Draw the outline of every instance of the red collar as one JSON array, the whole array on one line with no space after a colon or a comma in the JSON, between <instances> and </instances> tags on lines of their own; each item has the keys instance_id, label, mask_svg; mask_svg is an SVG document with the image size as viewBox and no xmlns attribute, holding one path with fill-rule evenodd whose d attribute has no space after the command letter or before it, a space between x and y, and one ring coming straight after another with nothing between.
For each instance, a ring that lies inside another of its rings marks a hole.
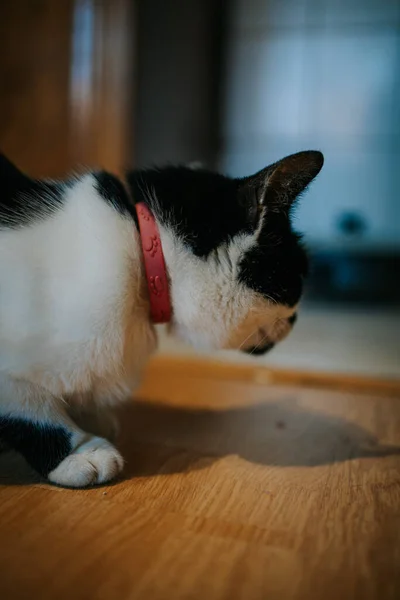
<instances>
[{"instance_id":1,"label":"red collar","mask_svg":"<svg viewBox=\"0 0 400 600\"><path fill-rule=\"evenodd\" d=\"M168 279L159 230L154 217L147 205L142 202L135 205L138 218L141 244L143 252L144 263L149 293L150 307L151 320L156 324L166 323L170 321L172 312L170 299Z\"/></svg>"}]
</instances>

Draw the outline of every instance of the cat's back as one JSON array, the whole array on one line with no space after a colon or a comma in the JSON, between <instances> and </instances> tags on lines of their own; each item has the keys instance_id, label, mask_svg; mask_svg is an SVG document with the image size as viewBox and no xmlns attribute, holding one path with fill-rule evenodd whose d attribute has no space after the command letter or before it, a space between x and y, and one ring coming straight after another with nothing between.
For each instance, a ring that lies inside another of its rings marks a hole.
<instances>
[{"instance_id":1,"label":"cat's back","mask_svg":"<svg viewBox=\"0 0 400 600\"><path fill-rule=\"evenodd\" d=\"M76 368L75 364L84 361L83 353L92 355L95 350L102 354L101 345L117 339L123 340L129 290L136 285L135 265L140 264L134 224L101 195L96 174L86 174L67 183L35 182L31 186L15 173L4 179L4 164L2 193L0 187L0 370L25 373L34 364L48 370L70 362L72 370ZM21 189L12 189L13 184Z\"/></svg>"},{"instance_id":2,"label":"cat's back","mask_svg":"<svg viewBox=\"0 0 400 600\"><path fill-rule=\"evenodd\" d=\"M19 321L21 330L54 328L54 321L65 315L73 316L84 315L89 309L93 314L107 298L111 300L119 291L118 286L126 284L126 259L132 252L132 228L106 203L99 198L94 174L89 174L67 184L53 184L58 187L56 199L46 195L46 188L34 188L30 194L24 192L18 195L15 206L0 207L0 337L12 326L16 327Z\"/></svg>"}]
</instances>

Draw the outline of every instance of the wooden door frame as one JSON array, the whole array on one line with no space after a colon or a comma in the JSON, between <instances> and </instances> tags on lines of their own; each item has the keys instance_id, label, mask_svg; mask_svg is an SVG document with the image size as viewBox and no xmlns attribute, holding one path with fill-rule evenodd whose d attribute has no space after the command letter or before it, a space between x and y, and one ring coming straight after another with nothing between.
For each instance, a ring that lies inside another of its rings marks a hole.
<instances>
[{"instance_id":1,"label":"wooden door frame","mask_svg":"<svg viewBox=\"0 0 400 600\"><path fill-rule=\"evenodd\" d=\"M71 119L70 123L71 139L71 154L76 162L86 166L98 166L120 174L131 162L132 149L133 93L134 63L134 0L75 0L72 39L73 43L71 75Z\"/></svg>"}]
</instances>

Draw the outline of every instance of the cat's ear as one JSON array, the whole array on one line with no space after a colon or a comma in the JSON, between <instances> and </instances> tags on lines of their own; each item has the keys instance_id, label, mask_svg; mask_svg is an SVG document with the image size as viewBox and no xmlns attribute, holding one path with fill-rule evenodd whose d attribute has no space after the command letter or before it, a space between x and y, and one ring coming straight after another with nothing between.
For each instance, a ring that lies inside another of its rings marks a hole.
<instances>
[{"instance_id":1,"label":"cat's ear","mask_svg":"<svg viewBox=\"0 0 400 600\"><path fill-rule=\"evenodd\" d=\"M248 196L250 195L256 198L259 205L264 205L275 211L287 211L292 205L296 199L307 187L320 171L323 165L324 159L323 154L318 151L304 151L289 156L265 168L254 175L241 180L240 190Z\"/></svg>"},{"instance_id":2,"label":"cat's ear","mask_svg":"<svg viewBox=\"0 0 400 600\"><path fill-rule=\"evenodd\" d=\"M202 170L206 168L206 165L201 161L193 161L189 163L188 162L187 167L190 169L195 171Z\"/></svg>"},{"instance_id":3,"label":"cat's ear","mask_svg":"<svg viewBox=\"0 0 400 600\"><path fill-rule=\"evenodd\" d=\"M31 185L32 180L15 166L4 154L0 153L0 187L3 204L6 203L6 198L13 198Z\"/></svg>"},{"instance_id":4,"label":"cat's ear","mask_svg":"<svg viewBox=\"0 0 400 600\"><path fill-rule=\"evenodd\" d=\"M6 197L12 197L21 192L22 189L26 186L26 182L30 182L30 178L20 171L4 154L0 153L0 184L2 199L4 202Z\"/></svg>"},{"instance_id":5,"label":"cat's ear","mask_svg":"<svg viewBox=\"0 0 400 600\"><path fill-rule=\"evenodd\" d=\"M21 171L7 158L4 154L0 152L0 180L4 180L22 175Z\"/></svg>"}]
</instances>

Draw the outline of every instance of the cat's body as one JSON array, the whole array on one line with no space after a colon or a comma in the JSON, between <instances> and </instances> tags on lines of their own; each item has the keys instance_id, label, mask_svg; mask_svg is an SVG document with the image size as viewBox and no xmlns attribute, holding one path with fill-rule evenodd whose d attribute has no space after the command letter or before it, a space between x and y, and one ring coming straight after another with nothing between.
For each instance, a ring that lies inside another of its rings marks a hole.
<instances>
[{"instance_id":1,"label":"cat's body","mask_svg":"<svg viewBox=\"0 0 400 600\"><path fill-rule=\"evenodd\" d=\"M320 170L323 157L318 153L300 153L248 180L233 180L203 171L179 168L127 174L127 186L106 172L89 173L65 183L39 182L27 178L2 156L0 160L0 440L22 453L34 468L53 482L73 487L108 481L120 471L124 460L106 437L110 437L108 412L116 403L131 396L146 360L156 347L156 333L149 317L148 293L134 203L142 200L149 205L158 223L169 280L173 313L171 331L197 346L266 349L287 335L294 320L306 266L305 255L289 225L289 208L294 199Z\"/></svg>"}]
</instances>

